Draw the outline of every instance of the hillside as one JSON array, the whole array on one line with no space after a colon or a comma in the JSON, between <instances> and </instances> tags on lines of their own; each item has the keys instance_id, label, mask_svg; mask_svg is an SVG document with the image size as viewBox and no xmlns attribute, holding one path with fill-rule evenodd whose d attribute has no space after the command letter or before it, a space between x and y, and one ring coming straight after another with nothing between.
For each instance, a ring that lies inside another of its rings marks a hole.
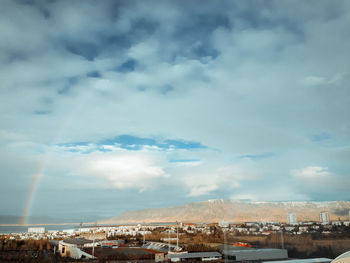
<instances>
[{"instance_id":1,"label":"hillside","mask_svg":"<svg viewBox=\"0 0 350 263\"><path fill-rule=\"evenodd\" d=\"M218 222L222 221L235 222L260 221L273 221L286 222L286 217L287 213L293 212L297 214L298 221L319 221L319 213L322 211L328 211L330 216L330 220L349 220L350 201L318 202L247 202L231 200L208 200L210 201L199 202L178 206L166 208L156 208L133 211L127 211L108 220L98 221L103 224L124 223L140 223L163 222L173 222L177 221L186 222Z\"/></svg>"}]
</instances>

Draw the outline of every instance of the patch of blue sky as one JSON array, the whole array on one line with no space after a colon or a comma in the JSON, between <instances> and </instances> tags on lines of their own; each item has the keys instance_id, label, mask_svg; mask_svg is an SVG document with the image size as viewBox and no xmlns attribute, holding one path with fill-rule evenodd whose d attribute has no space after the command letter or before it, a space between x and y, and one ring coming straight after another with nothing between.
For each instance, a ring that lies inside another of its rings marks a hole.
<instances>
[{"instance_id":1,"label":"patch of blue sky","mask_svg":"<svg viewBox=\"0 0 350 263\"><path fill-rule=\"evenodd\" d=\"M113 145L117 144L122 148L132 150L139 150L143 148L143 146L154 146L163 149L175 148L176 149L199 149L206 148L205 146L198 142L187 141L181 140L168 140L162 141L151 138L145 138L129 135L121 135L113 139L109 139L101 141L100 144L107 145Z\"/></svg>"},{"instance_id":2,"label":"patch of blue sky","mask_svg":"<svg viewBox=\"0 0 350 263\"><path fill-rule=\"evenodd\" d=\"M143 138L135 136L129 135L121 135L114 138L104 140L99 142L100 145L118 145L122 148L129 149L140 149L140 148L136 146L145 146L143 145L152 146L157 146L157 141L153 139L149 138Z\"/></svg>"},{"instance_id":3,"label":"patch of blue sky","mask_svg":"<svg viewBox=\"0 0 350 263\"><path fill-rule=\"evenodd\" d=\"M207 148L207 147L203 145L199 142L184 141L178 140L166 140L165 143L169 148L184 149L203 149Z\"/></svg>"},{"instance_id":4,"label":"patch of blue sky","mask_svg":"<svg viewBox=\"0 0 350 263\"><path fill-rule=\"evenodd\" d=\"M96 151L110 151L112 150L103 146L116 146L127 150L134 151L141 150L145 147L153 147L164 150L169 149L189 149L187 150L203 149L207 148L207 147L198 142L179 140L158 140L151 138L145 138L129 135L121 135L114 138L107 139L97 142L99 143L89 142L77 142L58 144L59 147L64 147L69 150L74 149L75 146L78 151L86 152L85 147L90 148L87 150Z\"/></svg>"},{"instance_id":5,"label":"patch of blue sky","mask_svg":"<svg viewBox=\"0 0 350 263\"><path fill-rule=\"evenodd\" d=\"M83 146L87 146L91 144L91 142L87 142L81 141L83 142L77 142L67 143L63 143L57 144L57 146L62 147L74 147Z\"/></svg>"},{"instance_id":6,"label":"patch of blue sky","mask_svg":"<svg viewBox=\"0 0 350 263\"><path fill-rule=\"evenodd\" d=\"M275 153L271 152L263 152L265 153L251 154L247 154L239 156L239 158L243 159L247 159L258 160L268 158L275 156Z\"/></svg>"}]
</instances>

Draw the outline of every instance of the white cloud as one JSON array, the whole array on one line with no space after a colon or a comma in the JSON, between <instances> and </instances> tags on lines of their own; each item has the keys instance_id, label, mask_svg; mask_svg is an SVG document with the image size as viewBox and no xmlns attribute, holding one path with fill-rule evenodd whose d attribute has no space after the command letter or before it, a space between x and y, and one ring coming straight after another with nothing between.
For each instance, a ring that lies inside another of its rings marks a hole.
<instances>
[{"instance_id":1,"label":"white cloud","mask_svg":"<svg viewBox=\"0 0 350 263\"><path fill-rule=\"evenodd\" d=\"M308 76L303 79L303 83L306 85L312 86L324 84L326 83L326 79L324 77L316 76Z\"/></svg>"},{"instance_id":2,"label":"white cloud","mask_svg":"<svg viewBox=\"0 0 350 263\"><path fill-rule=\"evenodd\" d=\"M249 181L253 179L256 175L252 170L244 166L234 165L217 168L216 169L210 168L204 165L189 171L183 179L185 184L189 190L188 196L199 196L208 194L220 188L224 187L230 190L234 189L239 188L242 181Z\"/></svg>"},{"instance_id":3,"label":"white cloud","mask_svg":"<svg viewBox=\"0 0 350 263\"><path fill-rule=\"evenodd\" d=\"M209 184L211 185L198 185L192 186L192 187L189 194L187 195L190 197L195 197L207 194L213 191L218 189L219 188L218 186L214 184Z\"/></svg>"},{"instance_id":4,"label":"white cloud","mask_svg":"<svg viewBox=\"0 0 350 263\"><path fill-rule=\"evenodd\" d=\"M309 166L301 169L292 170L291 172L292 176L296 178L313 179L318 180L327 177L331 176L332 174L329 172L327 167L313 166Z\"/></svg>"},{"instance_id":5,"label":"white cloud","mask_svg":"<svg viewBox=\"0 0 350 263\"><path fill-rule=\"evenodd\" d=\"M303 79L302 83L305 85L309 86L328 85L335 85L340 84L345 78L349 74L336 72L333 76L328 77L314 76L308 76Z\"/></svg>"},{"instance_id":6,"label":"white cloud","mask_svg":"<svg viewBox=\"0 0 350 263\"><path fill-rule=\"evenodd\" d=\"M111 184L111 186L120 189L138 189L141 191L152 188L155 180L169 176L164 171L160 166L156 165L154 161L148 156L137 154L121 154L119 155L97 155L88 158L87 168L86 172L94 176L108 179Z\"/></svg>"}]
</instances>

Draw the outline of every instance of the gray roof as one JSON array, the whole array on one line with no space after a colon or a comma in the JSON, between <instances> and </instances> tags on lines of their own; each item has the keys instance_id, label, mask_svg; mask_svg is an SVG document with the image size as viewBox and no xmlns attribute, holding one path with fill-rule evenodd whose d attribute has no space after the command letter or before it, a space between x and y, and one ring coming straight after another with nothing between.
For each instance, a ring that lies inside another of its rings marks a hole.
<instances>
[{"instance_id":1,"label":"gray roof","mask_svg":"<svg viewBox=\"0 0 350 263\"><path fill-rule=\"evenodd\" d=\"M229 248L229 250L225 250L225 253L226 251L229 255L232 251L232 253L241 253L239 252L245 253L262 252L272 252L283 251L282 249L272 248L265 248L261 249L252 249L248 250L244 249L237 249L239 250L234 249L230 250Z\"/></svg>"},{"instance_id":2,"label":"gray roof","mask_svg":"<svg viewBox=\"0 0 350 263\"><path fill-rule=\"evenodd\" d=\"M216 252L196 252L192 253L181 253L175 254L169 253L168 256L170 258L197 258L214 257L221 257L222 255L220 253Z\"/></svg>"},{"instance_id":3,"label":"gray roof","mask_svg":"<svg viewBox=\"0 0 350 263\"><path fill-rule=\"evenodd\" d=\"M63 242L68 244L83 245L89 243L94 243L92 242L94 241L83 238L74 238L70 239L67 239L63 240Z\"/></svg>"},{"instance_id":4,"label":"gray roof","mask_svg":"<svg viewBox=\"0 0 350 263\"><path fill-rule=\"evenodd\" d=\"M326 258L312 258L308 259L300 259L290 260L272 261L264 261L261 263L328 263L332 261L332 259Z\"/></svg>"},{"instance_id":5,"label":"gray roof","mask_svg":"<svg viewBox=\"0 0 350 263\"><path fill-rule=\"evenodd\" d=\"M253 249L251 250L227 250L222 253L229 256L237 257L236 258L237 261L246 260L270 260L277 259L275 260L287 259L288 255L287 250L277 249Z\"/></svg>"},{"instance_id":6,"label":"gray roof","mask_svg":"<svg viewBox=\"0 0 350 263\"><path fill-rule=\"evenodd\" d=\"M164 252L173 251L176 247L176 246L171 244L159 242L148 242L141 247L143 248Z\"/></svg>"}]
</instances>

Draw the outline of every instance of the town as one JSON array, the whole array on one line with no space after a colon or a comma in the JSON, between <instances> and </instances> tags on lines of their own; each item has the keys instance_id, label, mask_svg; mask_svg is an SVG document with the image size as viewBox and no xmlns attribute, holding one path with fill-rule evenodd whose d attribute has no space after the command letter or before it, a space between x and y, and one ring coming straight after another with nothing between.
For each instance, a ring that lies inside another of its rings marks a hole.
<instances>
[{"instance_id":1,"label":"town","mask_svg":"<svg viewBox=\"0 0 350 263\"><path fill-rule=\"evenodd\" d=\"M242 261L257 262L275 260L283 260L312 258L313 262L328 263L341 254L347 251L350 246L350 221L329 221L328 212L320 212L320 222L298 222L296 213L287 213L286 222L257 222L231 223L226 222L212 223L192 223L186 222L126 225L85 225L81 224L73 229L57 231L50 230L46 231L45 227L29 227L27 233L21 233L1 234L0 239L0 261L40 260L44 261L87 260L99 262L111 261L151 261L157 262L170 261L174 262L179 261Z\"/></svg>"}]
</instances>

